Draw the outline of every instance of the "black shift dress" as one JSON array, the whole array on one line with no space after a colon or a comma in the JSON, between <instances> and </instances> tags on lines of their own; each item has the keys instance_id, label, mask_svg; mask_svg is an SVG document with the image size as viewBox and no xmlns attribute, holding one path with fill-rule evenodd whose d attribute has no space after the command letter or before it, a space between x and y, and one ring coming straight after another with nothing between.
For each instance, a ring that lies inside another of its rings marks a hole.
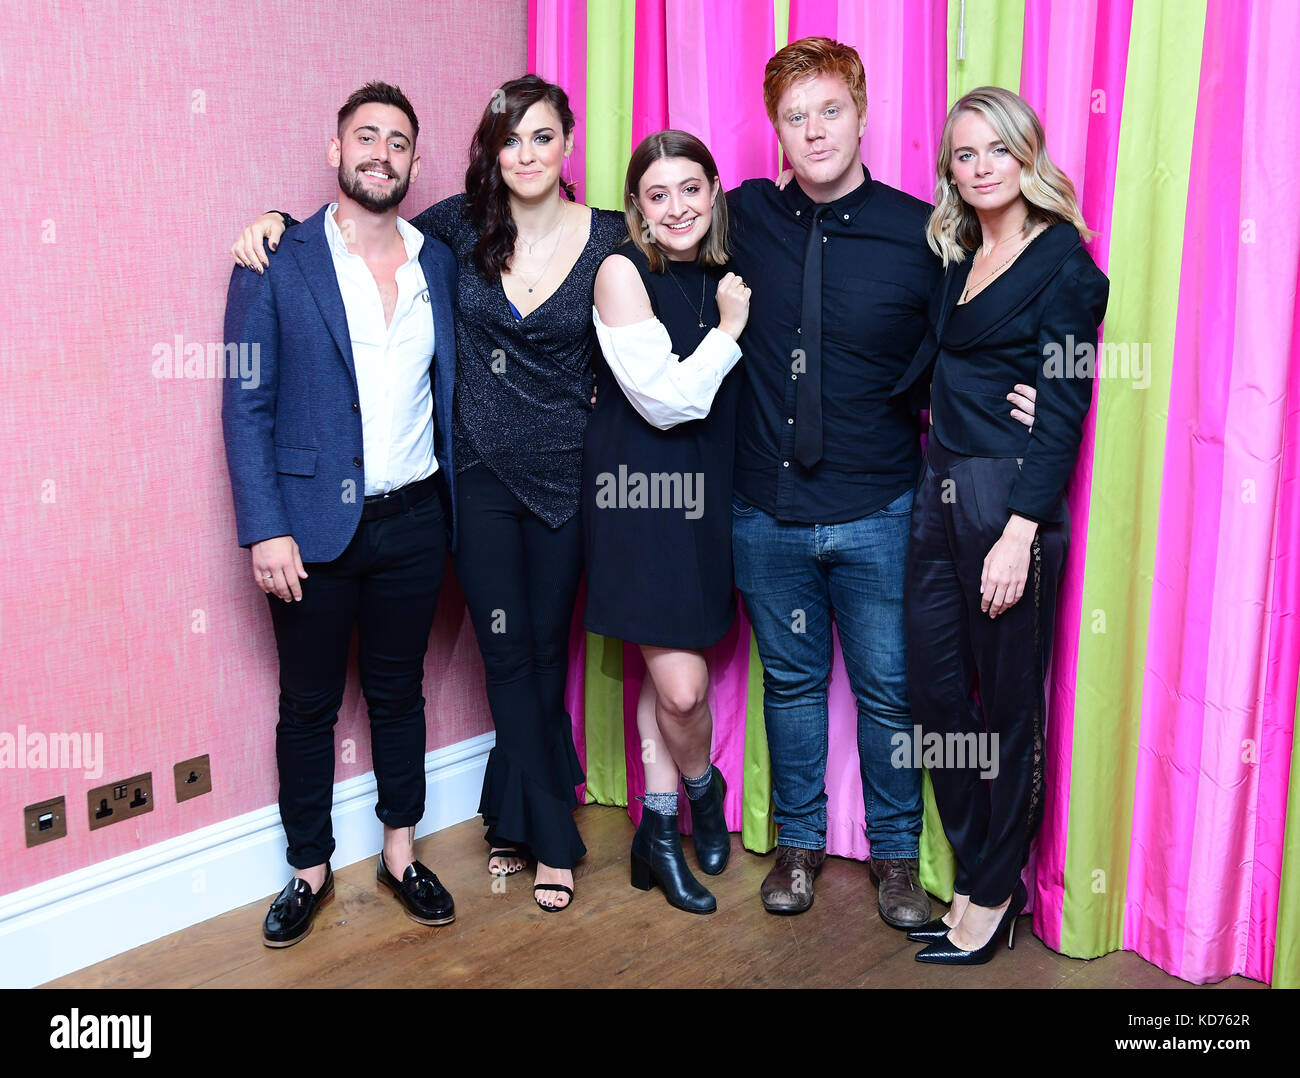
<instances>
[{"instance_id":1,"label":"black shift dress","mask_svg":"<svg viewBox=\"0 0 1300 1078\"><path fill-rule=\"evenodd\" d=\"M601 355L597 359L597 403L587 425L584 448L582 501L587 581L586 630L643 645L696 651L715 644L729 631L735 612L732 571L731 510L736 411L743 375L738 363L720 384L708 415L659 431L632 407ZM651 273L646 256L630 242L616 249L637 267L656 317L665 325L678 358L690 356L720 319L716 298L717 283L726 269L707 269L695 263L669 262L665 273ZM703 328L699 327L699 297L704 293Z\"/></svg>"}]
</instances>

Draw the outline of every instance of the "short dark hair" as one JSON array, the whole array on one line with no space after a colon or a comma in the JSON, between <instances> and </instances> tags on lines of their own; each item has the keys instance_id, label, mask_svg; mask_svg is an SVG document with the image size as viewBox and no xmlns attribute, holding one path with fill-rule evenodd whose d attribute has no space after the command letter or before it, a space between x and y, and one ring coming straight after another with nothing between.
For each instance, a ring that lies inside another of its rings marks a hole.
<instances>
[{"instance_id":1,"label":"short dark hair","mask_svg":"<svg viewBox=\"0 0 1300 1078\"><path fill-rule=\"evenodd\" d=\"M412 126L412 143L418 138L419 123L411 103L397 86L379 81L371 81L353 92L338 112L338 134L342 135L346 123L360 106L365 104L374 103L393 106L405 113Z\"/></svg>"}]
</instances>

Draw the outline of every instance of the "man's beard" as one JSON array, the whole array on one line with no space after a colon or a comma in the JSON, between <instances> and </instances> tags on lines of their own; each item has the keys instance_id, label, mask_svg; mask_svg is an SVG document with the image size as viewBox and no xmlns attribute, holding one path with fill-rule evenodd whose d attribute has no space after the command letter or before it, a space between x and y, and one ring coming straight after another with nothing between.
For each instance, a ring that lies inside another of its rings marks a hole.
<instances>
[{"instance_id":1,"label":"man's beard","mask_svg":"<svg viewBox=\"0 0 1300 1078\"><path fill-rule=\"evenodd\" d=\"M371 164L350 172L341 164L338 173L338 180L341 190L365 209L378 213L384 212L400 204L409 186L409 175L401 178L395 176L391 190L385 192L374 192L365 188L361 174L362 169L376 167ZM392 175L392 169L384 169Z\"/></svg>"}]
</instances>

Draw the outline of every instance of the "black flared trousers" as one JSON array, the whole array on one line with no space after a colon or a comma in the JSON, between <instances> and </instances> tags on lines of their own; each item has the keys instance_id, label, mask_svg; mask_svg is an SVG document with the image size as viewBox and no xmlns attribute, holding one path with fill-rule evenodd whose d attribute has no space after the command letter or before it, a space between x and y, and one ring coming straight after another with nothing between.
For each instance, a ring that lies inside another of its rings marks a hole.
<instances>
[{"instance_id":1,"label":"black flared trousers","mask_svg":"<svg viewBox=\"0 0 1300 1078\"><path fill-rule=\"evenodd\" d=\"M487 764L479 810L487 827L487 842L500 848L525 844L542 863L555 868L571 868L586 852L571 811L577 806L575 787L584 780L564 702L570 628L582 564L582 530L578 514L553 530L516 497L484 463L476 464L457 476L458 547L454 563L483 657L487 694L497 738Z\"/></svg>"},{"instance_id":2,"label":"black flared trousers","mask_svg":"<svg viewBox=\"0 0 1300 1078\"><path fill-rule=\"evenodd\" d=\"M1010 897L1028 858L1030 843L1043 815L1045 675L1049 663L1058 589L1068 543L1068 522L1041 525L1034 540L1024 594L1016 604L993 620L981 610L981 573L986 556L1002 534L1009 515L1007 504L1021 465L1016 458L969 457L945 450L931 430L912 513L905 598L909 693L918 744L906 761L928 765L939 814L956 859L954 890L982 906L996 907Z\"/></svg>"}]
</instances>

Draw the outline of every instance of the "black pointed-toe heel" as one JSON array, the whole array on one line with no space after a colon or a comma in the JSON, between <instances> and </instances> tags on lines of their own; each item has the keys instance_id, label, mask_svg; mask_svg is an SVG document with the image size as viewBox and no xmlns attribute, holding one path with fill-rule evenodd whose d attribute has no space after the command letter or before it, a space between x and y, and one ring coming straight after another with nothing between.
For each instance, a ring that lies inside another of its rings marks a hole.
<instances>
[{"instance_id":1,"label":"black pointed-toe heel","mask_svg":"<svg viewBox=\"0 0 1300 1078\"><path fill-rule=\"evenodd\" d=\"M630 862L630 880L633 887L645 891L657 884L671 905L688 912L706 914L716 911L716 898L695 879L684 860L676 816L665 816L647 808L643 810L642 818L632 842Z\"/></svg>"},{"instance_id":2,"label":"black pointed-toe heel","mask_svg":"<svg viewBox=\"0 0 1300 1078\"><path fill-rule=\"evenodd\" d=\"M907 932L907 938L914 941L927 943L944 938L952 926L948 925L941 917L927 922Z\"/></svg>"},{"instance_id":3,"label":"black pointed-toe heel","mask_svg":"<svg viewBox=\"0 0 1300 1078\"><path fill-rule=\"evenodd\" d=\"M949 965L975 965L989 963L997 949L1003 932L1007 931L1008 949L1013 950L1016 919L1027 904L1027 892L1023 884L1018 882L1010 902L1000 921L998 926L985 945L971 952L956 947L946 933L914 956L918 962Z\"/></svg>"},{"instance_id":4,"label":"black pointed-toe heel","mask_svg":"<svg viewBox=\"0 0 1300 1078\"><path fill-rule=\"evenodd\" d=\"M725 822L724 811L724 800L727 788L720 770L715 766L712 772L712 778L706 793L696 800L688 800L691 812L694 847L701 870L710 875L720 874L726 868L731 848L731 837Z\"/></svg>"}]
</instances>

